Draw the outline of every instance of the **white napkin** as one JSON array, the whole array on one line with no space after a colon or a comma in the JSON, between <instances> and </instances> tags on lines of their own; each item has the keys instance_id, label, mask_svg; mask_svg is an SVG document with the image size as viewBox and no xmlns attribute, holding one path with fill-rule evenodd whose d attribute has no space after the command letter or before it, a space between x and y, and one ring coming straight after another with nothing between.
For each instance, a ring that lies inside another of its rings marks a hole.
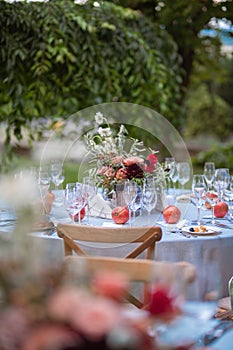
<instances>
[{"instance_id":1,"label":"white napkin","mask_svg":"<svg viewBox=\"0 0 233 350\"><path fill-rule=\"evenodd\" d=\"M112 219L111 212L112 214L112 210L108 203L104 200L102 196L98 193L95 197L91 199L89 204L90 206L90 215L92 216L104 218L108 219Z\"/></svg>"}]
</instances>

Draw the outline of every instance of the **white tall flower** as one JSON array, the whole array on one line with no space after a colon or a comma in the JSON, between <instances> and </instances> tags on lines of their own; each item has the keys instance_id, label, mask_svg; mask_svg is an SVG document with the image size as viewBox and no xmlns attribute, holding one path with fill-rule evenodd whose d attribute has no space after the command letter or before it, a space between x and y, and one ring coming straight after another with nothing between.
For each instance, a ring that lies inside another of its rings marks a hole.
<instances>
[{"instance_id":1,"label":"white tall flower","mask_svg":"<svg viewBox=\"0 0 233 350\"><path fill-rule=\"evenodd\" d=\"M99 135L103 138L109 137L113 134L112 133L110 128L105 128L99 127L98 130Z\"/></svg>"},{"instance_id":2,"label":"white tall flower","mask_svg":"<svg viewBox=\"0 0 233 350\"><path fill-rule=\"evenodd\" d=\"M97 112L95 115L95 120L98 125L101 125L103 123L104 119L104 117L102 113L101 112Z\"/></svg>"}]
</instances>

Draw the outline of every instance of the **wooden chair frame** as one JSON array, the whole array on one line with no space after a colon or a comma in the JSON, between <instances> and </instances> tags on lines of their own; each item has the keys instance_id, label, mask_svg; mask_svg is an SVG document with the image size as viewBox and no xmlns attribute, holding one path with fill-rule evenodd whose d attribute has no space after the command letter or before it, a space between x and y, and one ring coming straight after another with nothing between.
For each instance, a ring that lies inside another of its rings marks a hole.
<instances>
[{"instance_id":1,"label":"wooden chair frame","mask_svg":"<svg viewBox=\"0 0 233 350\"><path fill-rule=\"evenodd\" d=\"M178 269L179 271L179 276L182 276L182 281L184 284L184 293L186 293L186 287L196 279L196 269L193 264L186 262L174 262L176 263L161 261L155 261L143 259L134 259L130 258L126 259L108 257L78 256L68 256L65 260L66 267L73 266L69 271L73 271L77 267L83 266L86 273L91 276L94 275L100 271L108 271L113 272L115 271L124 273L130 281L138 282L142 282L147 289L147 294L144 292L143 301L140 300L130 293L127 293L126 297L128 301L137 307L142 308L146 306L148 302L148 285L153 282L155 278L159 276L166 277L171 283Z\"/></svg>"},{"instance_id":2,"label":"wooden chair frame","mask_svg":"<svg viewBox=\"0 0 233 350\"><path fill-rule=\"evenodd\" d=\"M161 228L156 226L152 227L121 227L117 228L97 227L74 224L63 224L59 223L57 226L57 233L59 237L63 239L64 245L64 253L66 257L72 255L73 251L78 255L85 256L89 255L78 245L77 241L104 243L138 243L140 244L122 259L133 259L138 257L141 253L145 252L147 261L149 259L154 260L156 242L161 240L162 234ZM139 300L132 295L129 295L129 298L133 304L140 308L142 304ZM144 299L146 299L147 293L146 283L145 285L144 290Z\"/></svg>"},{"instance_id":3,"label":"wooden chair frame","mask_svg":"<svg viewBox=\"0 0 233 350\"><path fill-rule=\"evenodd\" d=\"M156 226L150 227L118 227L120 228L88 226L73 224L63 224L59 223L56 228L58 236L63 239L64 245L64 252L65 256L72 255L73 250L77 255L87 256L88 254L80 247L76 241L103 243L140 243L137 247L124 258L137 258L142 252L146 251L146 259L154 259L155 247L156 242L161 240L162 236L162 232L161 228Z\"/></svg>"}]
</instances>

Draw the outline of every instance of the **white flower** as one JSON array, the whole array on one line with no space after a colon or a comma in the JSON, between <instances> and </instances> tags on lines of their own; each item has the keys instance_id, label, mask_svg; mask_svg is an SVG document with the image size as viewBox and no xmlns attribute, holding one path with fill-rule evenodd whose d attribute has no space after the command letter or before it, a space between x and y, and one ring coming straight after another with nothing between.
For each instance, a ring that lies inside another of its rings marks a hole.
<instances>
[{"instance_id":1,"label":"white flower","mask_svg":"<svg viewBox=\"0 0 233 350\"><path fill-rule=\"evenodd\" d=\"M101 112L97 112L95 115L95 120L98 125L101 125L103 123L104 119L104 117L102 113Z\"/></svg>"},{"instance_id":2,"label":"white flower","mask_svg":"<svg viewBox=\"0 0 233 350\"><path fill-rule=\"evenodd\" d=\"M99 127L98 130L99 135L103 138L109 137L113 134L112 133L110 128L105 128Z\"/></svg>"}]
</instances>

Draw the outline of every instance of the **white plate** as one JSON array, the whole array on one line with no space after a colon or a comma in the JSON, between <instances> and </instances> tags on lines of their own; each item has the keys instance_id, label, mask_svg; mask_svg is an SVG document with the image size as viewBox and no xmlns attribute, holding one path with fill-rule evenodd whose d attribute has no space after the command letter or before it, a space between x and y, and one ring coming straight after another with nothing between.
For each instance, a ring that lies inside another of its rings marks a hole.
<instances>
[{"instance_id":1,"label":"white plate","mask_svg":"<svg viewBox=\"0 0 233 350\"><path fill-rule=\"evenodd\" d=\"M197 232L193 231L195 232L190 231L190 228L194 228L195 229L197 227L201 227L197 225L190 225L192 226L183 227L182 230L183 232L196 235L208 235L217 234L221 232L221 230L215 227L212 226L200 225L203 226L206 228L206 231L202 232Z\"/></svg>"}]
</instances>

